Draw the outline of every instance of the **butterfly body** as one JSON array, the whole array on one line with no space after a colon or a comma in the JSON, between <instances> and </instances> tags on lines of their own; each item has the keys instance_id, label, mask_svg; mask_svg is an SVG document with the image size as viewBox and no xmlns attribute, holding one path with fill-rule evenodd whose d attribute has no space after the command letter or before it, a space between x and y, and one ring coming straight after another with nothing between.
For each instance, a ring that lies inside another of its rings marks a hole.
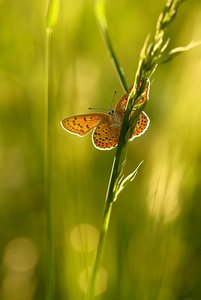
<instances>
[{"instance_id":1,"label":"butterfly body","mask_svg":"<svg viewBox=\"0 0 201 300\"><path fill-rule=\"evenodd\" d=\"M85 114L69 117L61 121L61 124L64 129L69 132L77 135L81 137L84 136L93 130L92 139L93 143L95 147L101 150L110 150L118 145L120 133L126 106L128 96L126 93L117 103L114 110L111 110L106 113L95 113ZM144 112L140 112L139 119L131 136L129 140L133 140L136 137L141 135L145 132L149 125L149 118ZM144 97L146 96L145 102L148 98L148 93L149 92L145 91L145 95L142 96Z\"/></svg>"},{"instance_id":2,"label":"butterfly body","mask_svg":"<svg viewBox=\"0 0 201 300\"><path fill-rule=\"evenodd\" d=\"M116 112L113 110L111 111L109 111L108 114L109 114L111 118L110 119L111 123L111 127L115 129L115 128L118 129L120 128L118 127L121 127L123 120L123 115L119 114L121 113Z\"/></svg>"}]
</instances>

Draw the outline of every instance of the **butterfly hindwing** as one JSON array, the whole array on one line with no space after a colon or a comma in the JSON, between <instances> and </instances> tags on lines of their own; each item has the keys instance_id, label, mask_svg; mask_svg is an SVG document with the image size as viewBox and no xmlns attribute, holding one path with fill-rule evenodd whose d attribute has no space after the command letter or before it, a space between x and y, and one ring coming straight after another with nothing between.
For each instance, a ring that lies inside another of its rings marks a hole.
<instances>
[{"instance_id":1,"label":"butterfly hindwing","mask_svg":"<svg viewBox=\"0 0 201 300\"><path fill-rule=\"evenodd\" d=\"M83 136L90 132L91 130L99 124L103 117L107 116L107 114L101 113L92 113L90 114L86 114L69 117L61 121L61 124L64 129L73 134L80 135L78 136Z\"/></svg>"},{"instance_id":2,"label":"butterfly hindwing","mask_svg":"<svg viewBox=\"0 0 201 300\"><path fill-rule=\"evenodd\" d=\"M94 131L92 138L94 146L99 149L104 150L109 150L117 146L119 139L119 134L120 132L114 129L112 129L111 124L109 116L108 118L103 119L98 125Z\"/></svg>"},{"instance_id":3,"label":"butterfly hindwing","mask_svg":"<svg viewBox=\"0 0 201 300\"><path fill-rule=\"evenodd\" d=\"M147 116L145 112L141 112L139 116L139 118L134 130L129 140L131 141L135 138L143 134L144 134L148 127L150 123L149 117Z\"/></svg>"}]
</instances>

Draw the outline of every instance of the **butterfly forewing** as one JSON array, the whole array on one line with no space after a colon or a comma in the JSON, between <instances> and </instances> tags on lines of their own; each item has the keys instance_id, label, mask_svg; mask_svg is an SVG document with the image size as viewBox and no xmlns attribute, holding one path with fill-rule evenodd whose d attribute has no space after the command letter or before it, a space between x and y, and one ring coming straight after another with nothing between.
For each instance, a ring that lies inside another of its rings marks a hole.
<instances>
[{"instance_id":1,"label":"butterfly forewing","mask_svg":"<svg viewBox=\"0 0 201 300\"><path fill-rule=\"evenodd\" d=\"M127 94L126 92L117 103L115 107L115 111L121 114L122 115L124 114L128 98L128 94L129 94L132 89L132 85L129 90L129 93Z\"/></svg>"},{"instance_id":2,"label":"butterfly forewing","mask_svg":"<svg viewBox=\"0 0 201 300\"><path fill-rule=\"evenodd\" d=\"M115 107L115 111L121 114L122 115L124 114L126 106L128 100L128 96L131 91L133 87L133 85L131 85L130 89L129 87L128 95L126 92L122 97L117 103ZM146 85L141 97L137 102L137 106L144 103L144 102L148 101L149 97L149 93L150 83L151 82L147 81ZM140 81L138 89L140 89L142 82Z\"/></svg>"},{"instance_id":3,"label":"butterfly forewing","mask_svg":"<svg viewBox=\"0 0 201 300\"><path fill-rule=\"evenodd\" d=\"M108 114L100 113L94 113L90 114L86 114L69 117L61 121L61 124L63 128L71 133L81 136L83 136L88 133L100 123L100 121Z\"/></svg>"},{"instance_id":4,"label":"butterfly forewing","mask_svg":"<svg viewBox=\"0 0 201 300\"><path fill-rule=\"evenodd\" d=\"M146 112L141 112L137 123L133 132L129 140L131 141L135 138L143 134L144 134L147 129L149 125L150 121L148 117L145 113Z\"/></svg>"}]
</instances>

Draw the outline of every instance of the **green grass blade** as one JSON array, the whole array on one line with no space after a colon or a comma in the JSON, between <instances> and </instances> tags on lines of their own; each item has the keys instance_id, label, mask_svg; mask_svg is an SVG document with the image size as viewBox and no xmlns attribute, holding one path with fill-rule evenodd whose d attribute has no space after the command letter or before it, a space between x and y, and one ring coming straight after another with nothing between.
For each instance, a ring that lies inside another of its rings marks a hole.
<instances>
[{"instance_id":1,"label":"green grass blade","mask_svg":"<svg viewBox=\"0 0 201 300\"><path fill-rule=\"evenodd\" d=\"M46 89L45 116L45 194L47 209L47 300L53 300L55 297L55 284L54 261L53 246L52 209L51 183L51 144L52 146L51 137L51 110L53 98L53 80L52 57L52 32L53 28L56 24L58 18L59 4L59 0L49 0L48 4L46 24L46 51L45 56L46 62L45 66L46 70L46 84L45 91Z\"/></svg>"},{"instance_id":2,"label":"green grass blade","mask_svg":"<svg viewBox=\"0 0 201 300\"><path fill-rule=\"evenodd\" d=\"M98 22L103 39L108 53L111 59L116 71L123 88L125 92L128 92L128 86L126 82L125 74L122 67L121 67L117 57L115 53L109 36L107 23L105 11L105 1L103 0L97 0L96 5L96 14Z\"/></svg>"},{"instance_id":3,"label":"green grass blade","mask_svg":"<svg viewBox=\"0 0 201 300\"><path fill-rule=\"evenodd\" d=\"M56 24L58 19L59 7L59 0L50 0L48 1L47 12L47 28L52 29L53 29L53 28Z\"/></svg>"}]
</instances>

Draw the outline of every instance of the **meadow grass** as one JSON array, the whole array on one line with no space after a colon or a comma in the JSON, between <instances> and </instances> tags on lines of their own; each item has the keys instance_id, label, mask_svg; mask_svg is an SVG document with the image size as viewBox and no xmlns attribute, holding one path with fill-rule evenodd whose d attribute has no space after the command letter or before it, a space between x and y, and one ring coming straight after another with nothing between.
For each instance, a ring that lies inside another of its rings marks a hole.
<instances>
[{"instance_id":1,"label":"meadow grass","mask_svg":"<svg viewBox=\"0 0 201 300\"><path fill-rule=\"evenodd\" d=\"M45 110L46 114L45 119L45 156L45 196L47 208L47 267L46 272L47 278L46 280L47 284L46 295L48 300L52 300L55 299L55 275L54 260L53 237L53 219L53 215L52 210L53 208L51 190L51 186L52 170L51 165L52 153L51 149L52 141L52 110L54 98L54 91L53 87L54 83L53 78L52 37L52 34L57 22L59 9L59 0L48 0L47 4L46 27L46 34L45 57L46 77L45 94L46 92Z\"/></svg>"},{"instance_id":2,"label":"meadow grass","mask_svg":"<svg viewBox=\"0 0 201 300\"><path fill-rule=\"evenodd\" d=\"M110 172L116 149L109 151L99 151L93 147L90 134L82 139L65 133L60 124L60 120L71 115L87 113L89 106L110 108L111 99L115 89L119 98L123 87L110 64L96 25L93 1L60 1L59 19L54 17L48 26L45 16L47 1L2 1L0 3L0 22L1 26L0 43L0 196L0 299L5 300L84 299L86 290L87 274L94 258L98 233ZM117 201L113 203L107 235L102 250L101 268L103 276L95 289L97 299L113 300L128 299L144 300L201 299L201 260L200 249L201 207L200 203L201 187L200 171L201 167L201 132L199 128L201 116L201 92L200 88L201 68L200 47L181 56L177 54L190 47L176 47L182 44L186 45L190 39L197 40L201 35L201 1L193 0L184 2L166 33L171 39L160 63L171 62L159 67L151 78L150 100L145 107L151 122L146 134L125 147L126 163L123 172L134 176L133 169L143 160L134 181L116 194ZM134 74L139 62L138 55L148 32L155 32L154 25L163 4L164 0L149 1L113 0L106 2L109 37L112 48L117 60L126 71L126 85L130 86L134 80ZM52 32L47 36L47 47L45 51L45 30ZM47 97L44 105L44 81ZM49 165L44 172L44 158ZM45 59L49 70L45 74ZM44 124L47 130L44 139ZM147 44L152 42L152 34ZM175 55L179 57L170 62Z\"/></svg>"}]
</instances>

